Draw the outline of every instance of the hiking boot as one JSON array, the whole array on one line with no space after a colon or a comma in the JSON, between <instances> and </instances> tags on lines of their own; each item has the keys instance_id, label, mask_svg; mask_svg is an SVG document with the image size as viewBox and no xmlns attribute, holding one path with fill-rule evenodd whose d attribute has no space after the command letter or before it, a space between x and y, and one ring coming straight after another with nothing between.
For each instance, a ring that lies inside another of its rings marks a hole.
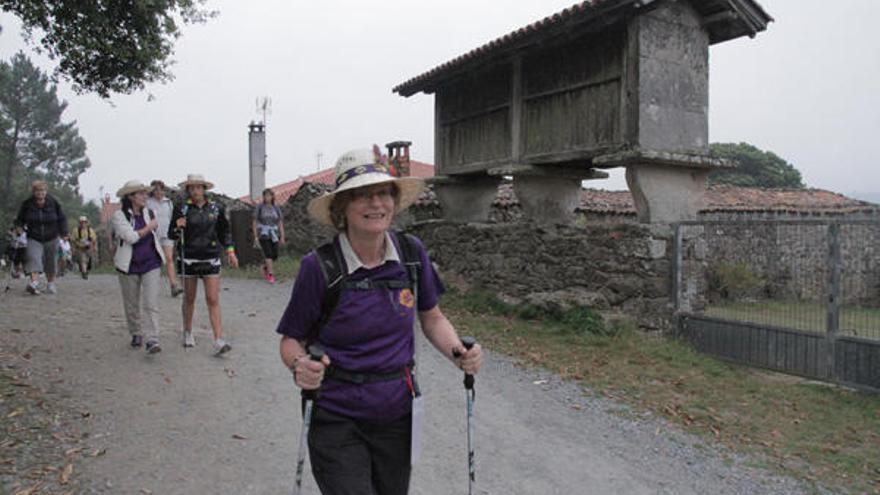
<instances>
[{"instance_id":1,"label":"hiking boot","mask_svg":"<svg viewBox=\"0 0 880 495\"><path fill-rule=\"evenodd\" d=\"M46 289L47 293L52 294L57 294L57 288L55 282L49 282Z\"/></svg>"},{"instance_id":2,"label":"hiking boot","mask_svg":"<svg viewBox=\"0 0 880 495\"><path fill-rule=\"evenodd\" d=\"M29 282L26 288L27 292L33 295L38 295L41 293L39 289L39 282L35 282L31 281L33 282Z\"/></svg>"},{"instance_id":3,"label":"hiking boot","mask_svg":"<svg viewBox=\"0 0 880 495\"><path fill-rule=\"evenodd\" d=\"M214 341L213 348L215 356L220 356L230 351L231 347L226 341L221 338Z\"/></svg>"},{"instance_id":4,"label":"hiking boot","mask_svg":"<svg viewBox=\"0 0 880 495\"><path fill-rule=\"evenodd\" d=\"M138 334L134 335L133 334L130 345L133 348L140 348L143 343L143 338L141 335Z\"/></svg>"},{"instance_id":5,"label":"hiking boot","mask_svg":"<svg viewBox=\"0 0 880 495\"><path fill-rule=\"evenodd\" d=\"M174 298L178 297L178 296L184 292L184 290L180 287L176 285L172 285L171 288L171 296Z\"/></svg>"},{"instance_id":6,"label":"hiking boot","mask_svg":"<svg viewBox=\"0 0 880 495\"><path fill-rule=\"evenodd\" d=\"M194 337L192 331L188 331L184 330L183 333L183 347L188 348L194 347L196 345Z\"/></svg>"},{"instance_id":7,"label":"hiking boot","mask_svg":"<svg viewBox=\"0 0 880 495\"><path fill-rule=\"evenodd\" d=\"M146 352L150 354L154 354L160 352L161 352L161 347L158 340L155 338L151 338L147 340L145 348Z\"/></svg>"},{"instance_id":8,"label":"hiking boot","mask_svg":"<svg viewBox=\"0 0 880 495\"><path fill-rule=\"evenodd\" d=\"M81 275L84 280L87 280L88 278L88 272L81 272Z\"/></svg>"}]
</instances>

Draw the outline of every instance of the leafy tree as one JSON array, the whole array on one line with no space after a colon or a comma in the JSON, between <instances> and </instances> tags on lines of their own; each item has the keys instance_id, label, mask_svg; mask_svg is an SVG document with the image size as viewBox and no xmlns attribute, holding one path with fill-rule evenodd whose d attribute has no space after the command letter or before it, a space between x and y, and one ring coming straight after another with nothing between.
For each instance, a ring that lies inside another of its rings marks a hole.
<instances>
[{"instance_id":1,"label":"leafy tree","mask_svg":"<svg viewBox=\"0 0 880 495\"><path fill-rule=\"evenodd\" d=\"M0 9L16 16L22 21L24 38L31 43L39 32L39 50L45 51L51 59L59 61L54 73L71 81L75 90L80 93L93 92L106 99L112 93L128 94L141 89L148 83L169 81L173 78L170 69L174 41L179 37L181 24L202 23L217 14L202 7L207 0L54 0L0 0Z\"/></svg>"},{"instance_id":2,"label":"leafy tree","mask_svg":"<svg viewBox=\"0 0 880 495\"><path fill-rule=\"evenodd\" d=\"M774 188L805 188L801 174L795 167L782 158L772 152L762 150L748 143L712 143L710 147L710 153L713 157L731 160L737 164L737 168L713 171L708 178L711 184L727 184L745 187Z\"/></svg>"},{"instance_id":3,"label":"leafy tree","mask_svg":"<svg viewBox=\"0 0 880 495\"><path fill-rule=\"evenodd\" d=\"M78 212L83 211L83 200L79 193L79 178L91 165L86 153L86 143L79 134L75 122L62 122L62 116L67 106L66 102L59 101L56 87L50 84L48 76L39 69L23 54L19 53L13 57L10 63L0 61L0 145L0 188L4 213L0 218L0 226L6 227L20 203L29 193L29 183L37 178L48 181L53 195L60 199L65 209Z\"/></svg>"}]
</instances>

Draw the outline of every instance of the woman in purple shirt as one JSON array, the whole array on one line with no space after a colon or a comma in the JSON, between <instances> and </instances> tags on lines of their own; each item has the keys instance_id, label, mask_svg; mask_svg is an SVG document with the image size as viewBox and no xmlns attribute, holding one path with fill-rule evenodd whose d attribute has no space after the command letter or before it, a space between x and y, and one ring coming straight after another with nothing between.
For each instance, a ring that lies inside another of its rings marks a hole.
<instances>
[{"instance_id":1,"label":"woman in purple shirt","mask_svg":"<svg viewBox=\"0 0 880 495\"><path fill-rule=\"evenodd\" d=\"M467 373L476 374L483 358L479 344L466 351L438 304L442 285L421 242L411 236L403 238L390 230L394 214L414 203L423 187L421 179L393 177L371 150L356 150L343 154L336 163L336 188L308 204L310 215L340 231L331 244L303 257L288 306L276 330L282 335L280 350L282 361L293 372L296 384L304 390L320 389L308 439L313 474L323 494L373 493L378 495L405 494L409 489L413 399L419 394L413 373L415 316L420 321L423 332L436 349ZM341 266L341 282L329 281L339 292L329 291L324 255L329 250ZM305 350L312 343L319 343L326 353L322 361L310 361ZM416 281L403 263L411 264L408 257L415 257L419 268Z\"/></svg>"},{"instance_id":2,"label":"woman in purple shirt","mask_svg":"<svg viewBox=\"0 0 880 495\"><path fill-rule=\"evenodd\" d=\"M138 348L143 344L144 332L147 336L146 351L151 355L161 351L158 338L159 330L159 313L158 298L160 283L160 269L164 263L164 255L155 232L159 225L154 212L145 207L150 188L139 181L129 181L116 193L121 200L121 209L113 214L111 221L116 247L114 261L119 277L128 329L131 336L131 347Z\"/></svg>"}]
</instances>

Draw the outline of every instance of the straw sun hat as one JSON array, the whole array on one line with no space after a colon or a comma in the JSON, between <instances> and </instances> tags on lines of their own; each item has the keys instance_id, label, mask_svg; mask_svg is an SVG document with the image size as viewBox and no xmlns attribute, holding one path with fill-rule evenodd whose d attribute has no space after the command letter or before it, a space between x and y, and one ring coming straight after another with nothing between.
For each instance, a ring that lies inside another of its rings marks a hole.
<instances>
[{"instance_id":1,"label":"straw sun hat","mask_svg":"<svg viewBox=\"0 0 880 495\"><path fill-rule=\"evenodd\" d=\"M214 184L206 180L202 174L188 174L187 179L179 184L180 188L185 190L187 186L196 185L203 185L206 191L207 190L214 188Z\"/></svg>"},{"instance_id":2,"label":"straw sun hat","mask_svg":"<svg viewBox=\"0 0 880 495\"><path fill-rule=\"evenodd\" d=\"M398 188L399 194L395 212L402 211L416 201L424 186L424 180L417 178L392 176L387 166L383 164L373 150L365 149L347 151L337 160L334 171L335 179L335 189L310 201L307 211L318 221L327 225L333 226L330 211L330 205L337 194L344 191L382 183L394 183Z\"/></svg>"},{"instance_id":3,"label":"straw sun hat","mask_svg":"<svg viewBox=\"0 0 880 495\"><path fill-rule=\"evenodd\" d=\"M150 187L137 180L130 180L125 183L122 188L119 189L116 194L118 198L123 198L130 194L140 191L148 192L150 191Z\"/></svg>"}]
</instances>

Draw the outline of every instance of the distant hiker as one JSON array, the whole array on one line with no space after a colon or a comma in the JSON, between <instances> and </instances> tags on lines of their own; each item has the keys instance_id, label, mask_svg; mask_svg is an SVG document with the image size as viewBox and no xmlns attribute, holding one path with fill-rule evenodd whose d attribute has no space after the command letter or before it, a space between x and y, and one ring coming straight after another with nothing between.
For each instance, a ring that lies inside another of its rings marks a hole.
<instances>
[{"instance_id":1,"label":"distant hiker","mask_svg":"<svg viewBox=\"0 0 880 495\"><path fill-rule=\"evenodd\" d=\"M64 277L72 262L72 249L68 238L63 237L58 239L57 262L57 277Z\"/></svg>"},{"instance_id":2,"label":"distant hiker","mask_svg":"<svg viewBox=\"0 0 880 495\"><path fill-rule=\"evenodd\" d=\"M263 201L254 209L252 223L252 231L254 238L259 244L264 257L263 274L265 279L272 285L276 282L273 263L277 258L279 245L285 245L285 237L282 211L275 203L275 193L267 187L262 194Z\"/></svg>"},{"instance_id":3,"label":"distant hiker","mask_svg":"<svg viewBox=\"0 0 880 495\"><path fill-rule=\"evenodd\" d=\"M150 183L151 188L150 195L147 201L147 207L151 209L156 215L159 225L159 229L155 232L160 238L160 244L165 256L165 262L166 274L170 284L171 297L177 297L184 291L178 284L173 257L173 253L174 241L168 237L168 232L171 218L173 211L173 204L170 198L166 197L166 187L163 181L157 179Z\"/></svg>"},{"instance_id":4,"label":"distant hiker","mask_svg":"<svg viewBox=\"0 0 880 495\"><path fill-rule=\"evenodd\" d=\"M184 282L185 296L183 304L183 347L193 347L195 342L192 332L192 324L195 300L198 288L198 279L202 279L214 338L213 351L218 356L227 353L232 347L222 338L222 330L220 300L220 284L221 256L225 250L230 267L237 268L238 264L227 217L223 205L206 197L206 191L213 188L213 183L206 181L201 174L189 174L186 180L178 185L186 192L183 204L175 206L167 237L173 240L180 240L180 246L177 270Z\"/></svg>"},{"instance_id":5,"label":"distant hiker","mask_svg":"<svg viewBox=\"0 0 880 495\"><path fill-rule=\"evenodd\" d=\"M9 245L9 260L11 265L10 269L13 278L18 278L25 273L24 266L26 258L27 238L27 234L21 226L16 226L11 229L11 233Z\"/></svg>"},{"instance_id":6,"label":"distant hiker","mask_svg":"<svg viewBox=\"0 0 880 495\"><path fill-rule=\"evenodd\" d=\"M74 252L74 259L78 266L83 279L88 279L88 274L91 268L93 260L97 258L97 236L94 230L90 227L88 218L85 216L80 216L78 220L78 225L71 235L71 241Z\"/></svg>"},{"instance_id":7,"label":"distant hiker","mask_svg":"<svg viewBox=\"0 0 880 495\"><path fill-rule=\"evenodd\" d=\"M51 294L58 292L55 282L57 256L59 239L68 236L67 220L60 205L57 200L48 194L48 185L45 181L37 180L32 183L32 196L23 202L16 217L15 224L24 227L27 233L27 238L25 270L30 276L30 281L27 286L27 291L35 295L40 294L39 285L39 275L45 272L47 282L46 291Z\"/></svg>"},{"instance_id":8,"label":"distant hiker","mask_svg":"<svg viewBox=\"0 0 880 495\"><path fill-rule=\"evenodd\" d=\"M411 235L390 231L394 215L411 205L423 190L423 182L415 178L394 178L370 149L345 152L335 164L336 189L311 201L307 210L317 220L340 231L333 240L303 258L289 303L276 329L281 335L280 352L283 363L293 372L295 383L304 390L320 389L308 438L312 472L323 494L373 493L380 495L407 493L410 480L412 424L419 424L418 414L412 415L413 405L420 394L414 372L414 322L417 313L424 334L437 350L462 369L473 374L479 370L482 356L479 344L467 351L437 303L444 289L421 241ZM305 349L318 342L326 353L322 361L310 360Z\"/></svg>"},{"instance_id":9,"label":"distant hiker","mask_svg":"<svg viewBox=\"0 0 880 495\"><path fill-rule=\"evenodd\" d=\"M116 250L114 256L114 264L118 272L128 330L131 336L131 347L136 348L142 346L144 334L146 334L146 350L150 355L161 351L159 340L159 308L158 299L160 283L160 269L164 261L164 254L160 247L158 237L155 233L159 225L155 215L146 205L149 188L138 180L130 180L117 191L117 197L121 198L121 209L115 212L111 219L111 225L116 241Z\"/></svg>"}]
</instances>

